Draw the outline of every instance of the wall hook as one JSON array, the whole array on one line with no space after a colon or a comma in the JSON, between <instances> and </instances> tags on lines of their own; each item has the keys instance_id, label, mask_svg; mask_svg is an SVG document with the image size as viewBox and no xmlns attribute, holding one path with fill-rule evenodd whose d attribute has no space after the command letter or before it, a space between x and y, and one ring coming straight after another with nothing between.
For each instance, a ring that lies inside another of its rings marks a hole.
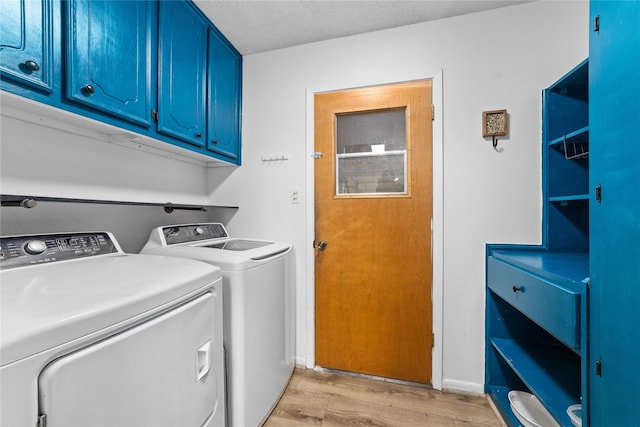
<instances>
[{"instance_id":1,"label":"wall hook","mask_svg":"<svg viewBox=\"0 0 640 427\"><path fill-rule=\"evenodd\" d=\"M497 148L498 141L497 136L504 136L508 134L507 117L507 110L505 109L500 110L484 111L482 114L482 137L492 137L492 144L497 153L503 150Z\"/></svg>"},{"instance_id":2,"label":"wall hook","mask_svg":"<svg viewBox=\"0 0 640 427\"><path fill-rule=\"evenodd\" d=\"M493 139L492 144L495 151L500 152L504 150L501 148L497 148L498 140L495 135L494 137L493 135Z\"/></svg>"}]
</instances>

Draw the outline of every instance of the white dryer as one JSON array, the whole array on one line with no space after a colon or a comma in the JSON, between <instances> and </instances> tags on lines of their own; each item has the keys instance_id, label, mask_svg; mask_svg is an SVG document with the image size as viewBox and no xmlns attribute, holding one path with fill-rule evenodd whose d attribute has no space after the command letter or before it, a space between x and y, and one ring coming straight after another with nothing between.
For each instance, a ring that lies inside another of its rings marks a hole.
<instances>
[{"instance_id":1,"label":"white dryer","mask_svg":"<svg viewBox=\"0 0 640 427\"><path fill-rule=\"evenodd\" d=\"M222 290L220 270L204 263L167 257L124 254L111 233L93 232L4 237L0 240L0 426L88 427L155 426L225 426Z\"/></svg>"},{"instance_id":2,"label":"white dryer","mask_svg":"<svg viewBox=\"0 0 640 427\"><path fill-rule=\"evenodd\" d=\"M222 224L214 223L164 226L154 229L141 253L158 254L203 261L221 267L224 288L224 339L226 354L227 388L227 414L230 427L253 427L261 425L269 415L288 383L294 368L294 336L292 292L289 279L289 255L292 246L288 243L253 239L230 238Z\"/></svg>"}]
</instances>

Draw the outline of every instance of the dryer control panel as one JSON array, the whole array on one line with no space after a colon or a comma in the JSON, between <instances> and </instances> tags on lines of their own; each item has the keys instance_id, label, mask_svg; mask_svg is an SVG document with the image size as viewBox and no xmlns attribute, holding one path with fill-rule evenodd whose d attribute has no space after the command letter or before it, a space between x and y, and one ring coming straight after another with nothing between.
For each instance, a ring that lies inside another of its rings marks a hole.
<instances>
[{"instance_id":1,"label":"dryer control panel","mask_svg":"<svg viewBox=\"0 0 640 427\"><path fill-rule=\"evenodd\" d=\"M106 232L97 232L95 233L72 233L0 237L0 269L4 269L66 260L122 252L111 234Z\"/></svg>"},{"instance_id":2,"label":"dryer control panel","mask_svg":"<svg viewBox=\"0 0 640 427\"><path fill-rule=\"evenodd\" d=\"M223 238L229 237L223 225L219 223L205 223L203 224L194 224L169 226L162 228L166 245L168 245Z\"/></svg>"}]
</instances>

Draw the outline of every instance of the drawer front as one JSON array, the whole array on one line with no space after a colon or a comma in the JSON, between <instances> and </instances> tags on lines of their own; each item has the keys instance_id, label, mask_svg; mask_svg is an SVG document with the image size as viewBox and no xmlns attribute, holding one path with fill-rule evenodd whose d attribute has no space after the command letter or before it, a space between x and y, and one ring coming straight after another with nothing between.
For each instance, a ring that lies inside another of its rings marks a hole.
<instances>
[{"instance_id":1,"label":"drawer front","mask_svg":"<svg viewBox=\"0 0 640 427\"><path fill-rule=\"evenodd\" d=\"M580 348L580 294L572 292L553 283L489 256L487 267L487 274L488 286L491 290L565 344L577 350Z\"/></svg>"}]
</instances>

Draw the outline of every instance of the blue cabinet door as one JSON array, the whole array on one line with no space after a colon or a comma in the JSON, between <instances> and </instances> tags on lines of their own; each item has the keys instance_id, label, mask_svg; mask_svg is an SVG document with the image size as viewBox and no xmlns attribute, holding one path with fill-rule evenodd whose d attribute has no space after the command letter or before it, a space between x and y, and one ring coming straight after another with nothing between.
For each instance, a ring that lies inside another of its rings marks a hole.
<instances>
[{"instance_id":1,"label":"blue cabinet door","mask_svg":"<svg viewBox=\"0 0 640 427\"><path fill-rule=\"evenodd\" d=\"M199 147L205 147L206 131L206 76L207 54L207 24L187 2L160 1L158 77L158 132L168 135Z\"/></svg>"},{"instance_id":2,"label":"blue cabinet door","mask_svg":"<svg viewBox=\"0 0 640 427\"><path fill-rule=\"evenodd\" d=\"M131 122L147 127L151 125L152 50L154 47L156 7L155 2L137 1L105 1L71 0L66 3L67 7L66 38L66 97L70 100L99 110Z\"/></svg>"},{"instance_id":3,"label":"blue cabinet door","mask_svg":"<svg viewBox=\"0 0 640 427\"><path fill-rule=\"evenodd\" d=\"M50 0L2 0L0 7L2 14L0 21L0 72L3 79L7 79L46 93L51 93L53 89L53 79L52 72L53 68L52 47L53 40L52 27L52 6Z\"/></svg>"},{"instance_id":4,"label":"blue cabinet door","mask_svg":"<svg viewBox=\"0 0 640 427\"><path fill-rule=\"evenodd\" d=\"M640 408L637 403L637 395L640 385L638 366L640 359L640 103L640 1L592 1L590 7L591 20L594 27L590 33L590 188L591 283L590 290L590 408L591 426L640 426Z\"/></svg>"},{"instance_id":5,"label":"blue cabinet door","mask_svg":"<svg viewBox=\"0 0 640 427\"><path fill-rule=\"evenodd\" d=\"M214 31L210 29L209 40L209 106L208 129L207 149L237 164L240 164L241 100L242 56Z\"/></svg>"}]
</instances>

